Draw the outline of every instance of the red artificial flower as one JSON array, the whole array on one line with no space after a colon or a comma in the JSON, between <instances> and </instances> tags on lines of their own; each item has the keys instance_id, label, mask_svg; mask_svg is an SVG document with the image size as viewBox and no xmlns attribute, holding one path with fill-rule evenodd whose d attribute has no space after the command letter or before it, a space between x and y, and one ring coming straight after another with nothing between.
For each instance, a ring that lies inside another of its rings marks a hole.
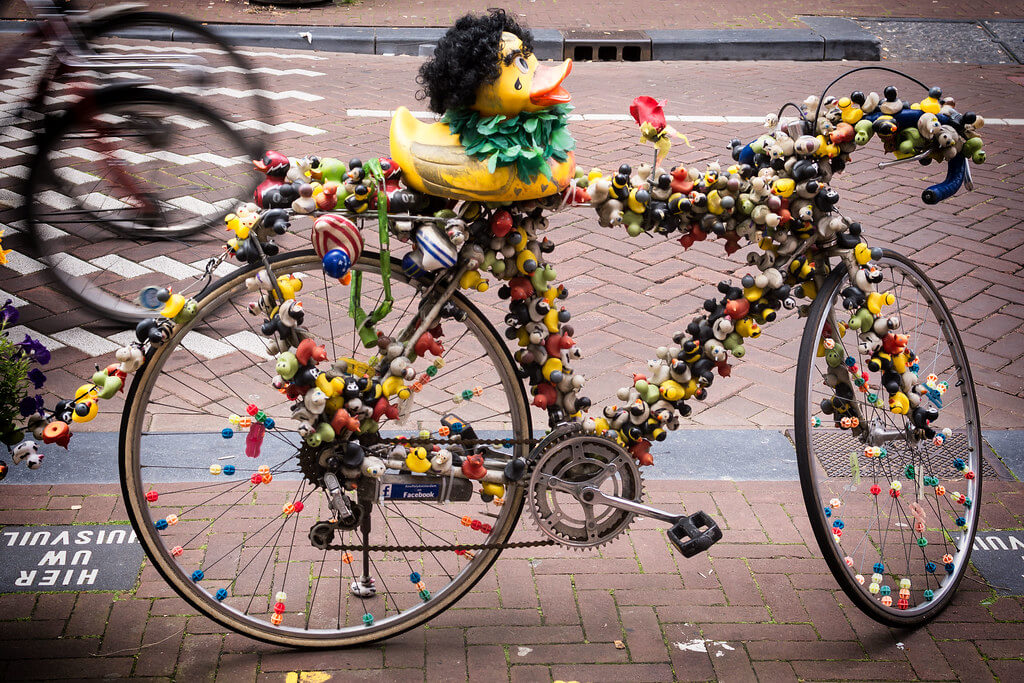
<instances>
[{"instance_id":1,"label":"red artificial flower","mask_svg":"<svg viewBox=\"0 0 1024 683\"><path fill-rule=\"evenodd\" d=\"M664 130L667 124L663 108L666 101L659 102L650 96L638 96L633 102L630 107L630 113L638 125L648 123L658 131Z\"/></svg>"}]
</instances>

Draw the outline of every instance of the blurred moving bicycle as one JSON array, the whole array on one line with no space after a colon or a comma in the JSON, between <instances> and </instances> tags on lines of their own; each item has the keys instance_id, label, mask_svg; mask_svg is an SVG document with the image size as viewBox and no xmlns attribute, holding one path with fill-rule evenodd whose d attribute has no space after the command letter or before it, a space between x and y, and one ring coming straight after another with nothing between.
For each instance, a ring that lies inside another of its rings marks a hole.
<instances>
[{"instance_id":1,"label":"blurred moving bicycle","mask_svg":"<svg viewBox=\"0 0 1024 683\"><path fill-rule=\"evenodd\" d=\"M0 65L16 87L7 93L18 101L1 104L6 140L29 143L14 152L26 160L10 158L7 174L24 180L8 204L24 222L25 234L20 245L49 267L55 279L76 299L107 318L131 323L152 313L136 301L138 292L152 280L167 284L168 268L144 265L122 255L153 239L204 239L203 229L217 223L253 190L254 180L239 171L267 145L264 132L272 114L272 100L246 57L209 29L186 18L125 5L85 13L74 10L69 2L26 0L36 19L26 36L0 54ZM196 270L182 267L180 276L193 276ZM176 252L187 257L190 242Z\"/></svg>"}]
</instances>

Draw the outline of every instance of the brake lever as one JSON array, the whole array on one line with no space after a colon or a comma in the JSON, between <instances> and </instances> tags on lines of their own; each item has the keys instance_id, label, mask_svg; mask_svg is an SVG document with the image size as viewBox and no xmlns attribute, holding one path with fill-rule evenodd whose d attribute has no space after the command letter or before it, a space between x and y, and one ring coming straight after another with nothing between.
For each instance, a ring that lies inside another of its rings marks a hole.
<instances>
[{"instance_id":1,"label":"brake lever","mask_svg":"<svg viewBox=\"0 0 1024 683\"><path fill-rule=\"evenodd\" d=\"M922 152L916 155L899 159L884 161L878 163L878 169L884 169L895 165L914 161L921 160L929 156L933 151L929 149Z\"/></svg>"}]
</instances>

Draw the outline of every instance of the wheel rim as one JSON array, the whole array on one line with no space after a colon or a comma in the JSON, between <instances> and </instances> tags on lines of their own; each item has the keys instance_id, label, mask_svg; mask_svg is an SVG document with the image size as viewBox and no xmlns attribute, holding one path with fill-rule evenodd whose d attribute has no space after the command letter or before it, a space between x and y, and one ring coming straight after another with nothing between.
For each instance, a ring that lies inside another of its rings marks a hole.
<instances>
[{"instance_id":1,"label":"wheel rim","mask_svg":"<svg viewBox=\"0 0 1024 683\"><path fill-rule=\"evenodd\" d=\"M848 331L836 348L855 360L857 369L868 371L867 392L856 390L855 399L866 428L855 438L852 430L834 429L834 416L824 415L819 403L835 394L824 383L829 361L811 351L809 382L801 385L805 422L796 426L803 431L804 473L809 474L810 491L805 490L810 515L824 552L844 588L877 614L894 621L910 621L938 611L947 603L965 570L978 521L982 468L977 404L966 356L951 316L931 283L903 259L888 255L879 262L884 277L878 291L891 291L896 299L888 314L900 316L901 326L896 332L907 334L920 362L920 380L934 374L933 385L946 381L949 389L921 400L923 406L935 406L941 400L939 415L931 427L938 433L946 427L953 432L943 443L913 437L907 430L908 418L869 402L872 394L883 401L888 392L880 385L881 373L868 370L869 356L858 344L854 331ZM843 307L840 293L850 282L846 274L820 295L830 301L811 322L815 341L834 335L822 334L837 321L846 321L852 313ZM900 606L900 589L910 582L906 606ZM903 436L881 443L882 434L901 431ZM873 443L880 444L881 453L864 449ZM864 442L872 432L876 439ZM853 470L859 469L859 483Z\"/></svg>"},{"instance_id":2,"label":"wheel rim","mask_svg":"<svg viewBox=\"0 0 1024 683\"><path fill-rule=\"evenodd\" d=\"M306 480L296 480L294 449L280 441L298 442L281 410L286 402L264 408L278 423L267 440L260 460L250 461L241 454L244 439L219 437L229 412L244 411L243 401L268 401L273 392L266 373L230 357L243 354L226 354L220 362L239 367L228 375L227 381L255 388L251 394L216 396L217 379L209 382L207 405L185 410L163 399L170 386L197 375L196 352L167 351L197 326L208 338L221 339L235 334L228 322L250 317L236 301L184 327L147 363L126 413L124 476L130 512L142 541L159 569L186 599L223 624L258 638L294 645L346 645L386 638L424 621L453 603L481 577L499 553L485 549L461 556L453 552L351 552L351 563L344 562L343 552L314 549L306 534L314 522L328 518L325 497ZM411 416L411 428L386 430L414 437L419 420L438 417L438 409L451 407L478 429L505 431L521 439L529 433L525 399L503 348L487 346L490 330L471 313L464 326L446 320L446 365L418 396L424 408ZM393 501L373 506L370 543L433 544L502 542L513 531L522 503L522 486L507 490L504 505L487 504L474 492L468 501L438 505L417 501ZM343 286L325 287L319 259L314 255L285 261L275 272L309 271L301 296L307 312L306 325L332 353L330 344L316 333L333 328L338 355L345 355L340 340L352 341L338 319L312 320L308 312L320 308L344 311ZM190 470L189 483L166 483L196 464L182 460L180 468L169 469L160 441L167 443L172 420L193 420L208 452L205 472ZM463 361L479 355L483 351L494 375L506 379L477 400L461 404L434 405L443 388L469 382ZM365 600L352 594L350 584L360 577L365 556L379 593ZM259 464L267 464L276 478L268 485L253 486L247 478ZM209 464L236 464L233 485L208 473ZM364 306L377 299L377 291L368 280L375 271L366 259L358 265L369 270L363 280ZM281 589L288 594L282 625L270 624L276 595ZM395 279L396 317L414 290ZM464 515L492 525L490 534L462 525ZM282 504L302 500L305 508L298 514L282 516ZM415 571L432 595L425 601L411 580ZM177 513L179 522L158 532L155 523ZM335 542L358 543L358 532L340 534ZM257 511L232 501L237 497L254 498ZM215 303L242 288L240 278L236 288L208 300ZM144 496L152 487L160 492L157 502L148 502ZM494 406L500 391L505 410L498 413ZM199 583L190 579L196 568L205 572ZM373 624L364 626L362 614L374 614ZM239 536L238 526L256 531L249 536ZM229 593L222 601L215 597L221 587ZM523 445L505 452L525 455ZM393 323L389 317L381 327L386 333ZM221 452L239 457L218 461ZM152 427L163 417L162 433ZM176 545L184 547L180 556L172 554ZM214 407L224 413L207 418ZM202 498L203 509L195 508L196 498ZM264 394L254 393L262 381ZM469 414L487 418L474 422ZM450 381L441 374L452 369Z\"/></svg>"},{"instance_id":3,"label":"wheel rim","mask_svg":"<svg viewBox=\"0 0 1024 683\"><path fill-rule=\"evenodd\" d=\"M88 115L71 116L47 137L33 165L27 211L37 255L73 296L112 319L134 321L152 314L136 302L140 289L152 285L182 288L203 274L204 261L220 238L211 227L236 206L249 187L251 174L246 169L251 146L208 110L164 94L126 88L98 98L94 109L82 105L77 111ZM140 242L181 237L199 232L178 245L148 250L143 258L136 256ZM221 181L234 168L239 181ZM196 125L205 131L197 138Z\"/></svg>"}]
</instances>

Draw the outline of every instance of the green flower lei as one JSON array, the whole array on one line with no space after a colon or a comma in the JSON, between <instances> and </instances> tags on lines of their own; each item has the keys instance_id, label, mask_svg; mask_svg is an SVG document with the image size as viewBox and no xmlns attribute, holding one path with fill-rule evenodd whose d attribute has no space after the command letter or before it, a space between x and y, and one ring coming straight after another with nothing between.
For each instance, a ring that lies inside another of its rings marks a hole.
<instances>
[{"instance_id":1,"label":"green flower lei","mask_svg":"<svg viewBox=\"0 0 1024 683\"><path fill-rule=\"evenodd\" d=\"M564 103L535 112L522 112L512 118L501 115L482 117L479 112L469 109L448 109L440 120L449 125L451 132L458 135L467 154L487 164L491 174L496 168L515 164L519 178L526 182L532 182L541 173L551 181L552 177L548 163L549 158L563 163L568 157L568 152L575 149L575 142L568 130L567 116L574 108Z\"/></svg>"}]
</instances>

